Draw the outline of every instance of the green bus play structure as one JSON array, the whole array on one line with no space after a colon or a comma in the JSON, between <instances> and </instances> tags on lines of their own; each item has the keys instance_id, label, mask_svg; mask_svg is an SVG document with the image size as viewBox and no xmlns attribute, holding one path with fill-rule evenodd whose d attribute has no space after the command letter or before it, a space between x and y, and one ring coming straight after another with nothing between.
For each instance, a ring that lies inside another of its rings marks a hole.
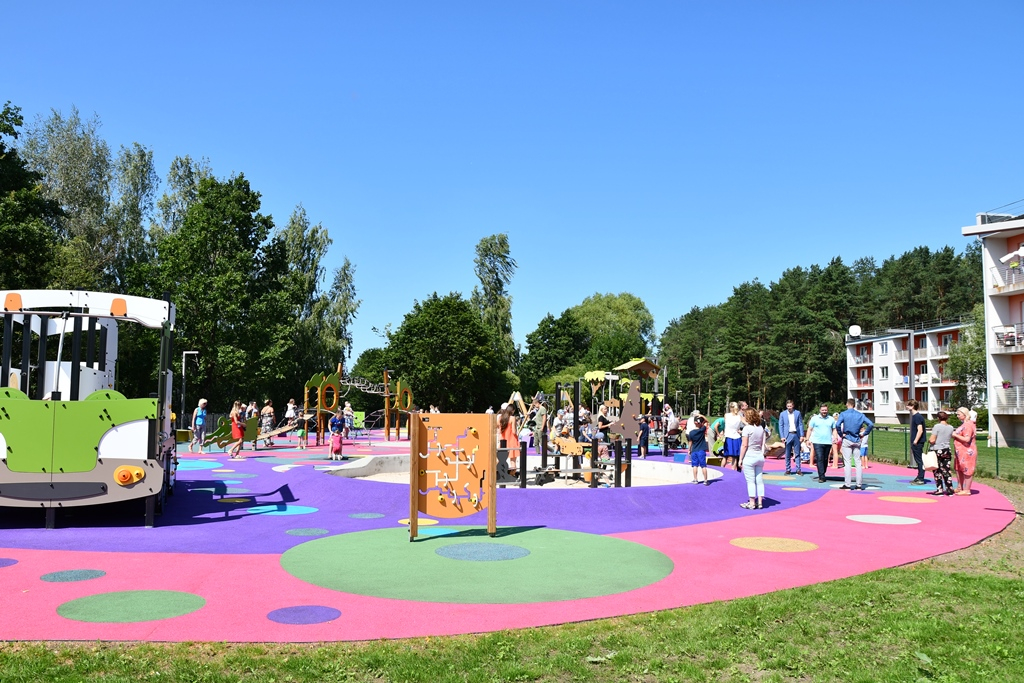
<instances>
[{"instance_id":1,"label":"green bus play structure","mask_svg":"<svg viewBox=\"0 0 1024 683\"><path fill-rule=\"evenodd\" d=\"M44 509L48 528L54 527L57 509L139 499L145 500L145 526L153 526L156 513L162 509L167 494L172 492L175 476L175 435L171 421L170 388L175 309L170 301L87 291L45 290L0 291L3 304L0 385L0 506ZM132 323L160 331L158 385L148 398L129 398L116 391L118 325Z\"/></svg>"}]
</instances>

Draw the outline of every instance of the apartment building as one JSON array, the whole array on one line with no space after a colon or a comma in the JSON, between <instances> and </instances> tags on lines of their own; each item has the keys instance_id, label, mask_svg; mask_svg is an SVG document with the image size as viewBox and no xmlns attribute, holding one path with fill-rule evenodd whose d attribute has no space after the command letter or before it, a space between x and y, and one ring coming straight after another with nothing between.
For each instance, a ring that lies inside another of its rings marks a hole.
<instances>
[{"instance_id":1,"label":"apartment building","mask_svg":"<svg viewBox=\"0 0 1024 683\"><path fill-rule=\"evenodd\" d=\"M963 236L979 238L983 246L984 299L987 358L989 424L990 442L994 440L994 434L999 433L1000 442L1024 447L1024 215L1012 216L1008 215L978 214L976 224L962 228Z\"/></svg>"},{"instance_id":2,"label":"apartment building","mask_svg":"<svg viewBox=\"0 0 1024 683\"><path fill-rule=\"evenodd\" d=\"M885 424L909 423L908 401L915 398L919 404L919 411L931 417L941 410L950 410L955 382L946 375L945 369L950 347L959 340L962 329L970 319L964 316L953 319L924 322L897 329L887 329L863 333L855 326L846 337L848 397L856 400L858 408L876 423Z\"/></svg>"}]
</instances>

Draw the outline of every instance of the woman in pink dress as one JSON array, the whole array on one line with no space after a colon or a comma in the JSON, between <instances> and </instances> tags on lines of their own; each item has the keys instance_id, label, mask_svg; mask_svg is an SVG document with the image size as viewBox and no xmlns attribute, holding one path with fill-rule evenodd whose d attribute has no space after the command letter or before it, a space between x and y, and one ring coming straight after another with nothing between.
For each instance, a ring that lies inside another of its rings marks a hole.
<instances>
[{"instance_id":1,"label":"woman in pink dress","mask_svg":"<svg viewBox=\"0 0 1024 683\"><path fill-rule=\"evenodd\" d=\"M961 421L961 425L951 434L955 445L955 468L959 489L955 495L971 496L971 486L976 467L977 451L975 440L976 432L976 426L970 411L966 408L962 407L957 410L957 416Z\"/></svg>"}]
</instances>

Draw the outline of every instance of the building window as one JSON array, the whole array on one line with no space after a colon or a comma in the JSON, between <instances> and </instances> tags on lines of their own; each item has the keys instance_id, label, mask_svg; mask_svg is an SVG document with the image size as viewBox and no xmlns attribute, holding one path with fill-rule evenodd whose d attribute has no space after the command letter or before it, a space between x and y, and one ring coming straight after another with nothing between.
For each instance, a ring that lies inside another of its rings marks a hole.
<instances>
[{"instance_id":1,"label":"building window","mask_svg":"<svg viewBox=\"0 0 1024 683\"><path fill-rule=\"evenodd\" d=\"M918 374L921 375L925 375L927 372L927 364L925 363L921 363L918 367Z\"/></svg>"},{"instance_id":2,"label":"building window","mask_svg":"<svg viewBox=\"0 0 1024 683\"><path fill-rule=\"evenodd\" d=\"M888 342L879 342L879 355L888 355Z\"/></svg>"},{"instance_id":3,"label":"building window","mask_svg":"<svg viewBox=\"0 0 1024 683\"><path fill-rule=\"evenodd\" d=\"M888 379L888 372L889 368L884 366L880 368L881 374L881 379L885 380Z\"/></svg>"},{"instance_id":4,"label":"building window","mask_svg":"<svg viewBox=\"0 0 1024 683\"><path fill-rule=\"evenodd\" d=\"M940 346L949 346L952 342L952 334L942 334Z\"/></svg>"},{"instance_id":5,"label":"building window","mask_svg":"<svg viewBox=\"0 0 1024 683\"><path fill-rule=\"evenodd\" d=\"M887 391L882 391L880 392L881 396L881 404L886 405L890 404L889 403L889 392Z\"/></svg>"}]
</instances>

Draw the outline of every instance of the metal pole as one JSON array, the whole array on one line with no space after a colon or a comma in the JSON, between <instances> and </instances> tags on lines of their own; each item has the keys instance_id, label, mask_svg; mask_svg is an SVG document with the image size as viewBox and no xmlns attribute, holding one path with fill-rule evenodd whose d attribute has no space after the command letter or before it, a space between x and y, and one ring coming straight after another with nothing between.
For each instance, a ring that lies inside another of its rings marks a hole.
<instances>
[{"instance_id":1,"label":"metal pole","mask_svg":"<svg viewBox=\"0 0 1024 683\"><path fill-rule=\"evenodd\" d=\"M198 351L184 351L182 354L182 395L181 399L182 405L182 409L179 418L179 428L184 429L186 428L185 416L187 408L186 403L186 359L187 355L194 355L198 356Z\"/></svg>"},{"instance_id":2,"label":"metal pole","mask_svg":"<svg viewBox=\"0 0 1024 683\"><path fill-rule=\"evenodd\" d=\"M999 437L998 432L994 432L995 442L995 466L996 478L999 478Z\"/></svg>"},{"instance_id":3,"label":"metal pole","mask_svg":"<svg viewBox=\"0 0 1024 683\"><path fill-rule=\"evenodd\" d=\"M632 440L628 437L625 441L625 463L626 467L625 474L625 487L631 487L632 457Z\"/></svg>"},{"instance_id":4,"label":"metal pole","mask_svg":"<svg viewBox=\"0 0 1024 683\"><path fill-rule=\"evenodd\" d=\"M908 449L908 439L909 429L904 432L904 442L905 460L905 464L909 464Z\"/></svg>"}]
</instances>

